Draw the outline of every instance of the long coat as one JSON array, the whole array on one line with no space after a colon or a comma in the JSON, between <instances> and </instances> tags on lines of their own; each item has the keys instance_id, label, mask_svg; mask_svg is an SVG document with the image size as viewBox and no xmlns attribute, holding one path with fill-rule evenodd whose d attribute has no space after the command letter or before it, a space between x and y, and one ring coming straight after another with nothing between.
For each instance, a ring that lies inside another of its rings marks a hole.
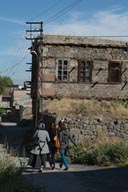
<instances>
[{"instance_id":1,"label":"long coat","mask_svg":"<svg viewBox=\"0 0 128 192\"><path fill-rule=\"evenodd\" d=\"M37 136L39 140L38 145L35 146L31 151L31 153L37 155L41 154L45 154L49 153L49 148L48 144L50 141L50 139L48 131L44 130L37 130L34 135L33 137L36 138Z\"/></svg>"}]
</instances>

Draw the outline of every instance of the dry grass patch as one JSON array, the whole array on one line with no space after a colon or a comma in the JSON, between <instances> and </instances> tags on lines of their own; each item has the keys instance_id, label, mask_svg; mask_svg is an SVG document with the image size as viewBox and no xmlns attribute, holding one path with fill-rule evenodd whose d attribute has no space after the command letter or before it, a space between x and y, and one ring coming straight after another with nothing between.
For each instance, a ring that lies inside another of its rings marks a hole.
<instances>
[{"instance_id":1,"label":"dry grass patch","mask_svg":"<svg viewBox=\"0 0 128 192\"><path fill-rule=\"evenodd\" d=\"M102 117L106 117L110 116L114 118L124 118L124 119L128 117L128 108L125 108L123 105L116 101L108 101L102 100L104 101L98 101L94 99L90 100L84 99L85 100L79 99L72 99L64 98L60 100L54 100L49 103L46 107L45 110L46 110L51 113L55 113L60 116L65 115L73 114L74 115L82 113L84 113L89 116Z\"/></svg>"}]
</instances>

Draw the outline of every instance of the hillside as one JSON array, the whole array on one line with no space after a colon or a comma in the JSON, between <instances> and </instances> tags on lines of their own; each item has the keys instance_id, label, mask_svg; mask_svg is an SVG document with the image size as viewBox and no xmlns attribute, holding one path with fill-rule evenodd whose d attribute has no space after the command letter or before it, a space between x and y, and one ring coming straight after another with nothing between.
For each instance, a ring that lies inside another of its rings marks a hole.
<instances>
[{"instance_id":1,"label":"hillside","mask_svg":"<svg viewBox=\"0 0 128 192\"><path fill-rule=\"evenodd\" d=\"M55 113L60 116L63 116L71 114L75 116L76 115L80 114L84 114L87 116L92 117L92 116L105 118L108 117L125 119L128 118L128 101L117 100L115 101L109 101L101 100L103 101L98 101L94 99L90 100L70 99L64 98L65 99L58 100L54 100L48 103L44 110L47 111L50 113Z\"/></svg>"}]
</instances>

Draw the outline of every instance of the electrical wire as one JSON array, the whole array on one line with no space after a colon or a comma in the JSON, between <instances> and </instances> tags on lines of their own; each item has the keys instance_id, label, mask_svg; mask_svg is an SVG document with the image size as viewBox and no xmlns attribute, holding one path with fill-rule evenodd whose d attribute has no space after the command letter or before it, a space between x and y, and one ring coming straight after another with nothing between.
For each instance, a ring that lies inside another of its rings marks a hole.
<instances>
[{"instance_id":1,"label":"electrical wire","mask_svg":"<svg viewBox=\"0 0 128 192\"><path fill-rule=\"evenodd\" d=\"M8 75L13 74L15 74L17 70L19 70L21 66L21 62L22 64L26 57L28 56L24 56L24 50L27 49L27 43L25 46L25 43L21 45L19 41L19 45L17 46L17 50L16 55L14 60L14 57L12 57L8 63L8 67L1 71L1 73L7 73ZM76 0L74 1L63 9L47 19L47 20L44 21L44 25L47 25L52 22L58 19L65 14L71 10L79 4L82 0ZM128 37L128 35L123 35L125 36L119 35L114 35L116 36L112 35L113 36L105 35L98 35L96 36L85 36L88 37L99 37L103 38L105 37L109 38L107 37L115 38L119 37L121 38ZM48 11L53 9L58 3L58 1L59 0L55 1L53 5L50 5L47 9L43 11L43 13L48 12ZM32 37L36 38L38 35L38 33L34 33L36 34ZM19 50L18 48L20 44L21 46L21 47ZM20 57L21 59L19 60L18 58ZM11 64L14 63L14 65ZM32 21L32 18L31 19Z\"/></svg>"},{"instance_id":2,"label":"electrical wire","mask_svg":"<svg viewBox=\"0 0 128 192\"><path fill-rule=\"evenodd\" d=\"M73 2L73 3L66 7L62 10L57 13L45 21L44 20L44 25L46 25L54 21L59 18L63 15L68 12L79 4L82 0L77 0Z\"/></svg>"},{"instance_id":3,"label":"electrical wire","mask_svg":"<svg viewBox=\"0 0 128 192\"><path fill-rule=\"evenodd\" d=\"M63 9L54 15L50 17L50 18L45 21L44 20L44 25L47 25L52 22L59 18L63 15L70 11L71 10L75 7L82 1L84 0L75 0L74 2L67 6ZM34 37L35 39L37 35L38 37L38 33L37 34L36 32Z\"/></svg>"},{"instance_id":4,"label":"electrical wire","mask_svg":"<svg viewBox=\"0 0 128 192\"><path fill-rule=\"evenodd\" d=\"M30 21L34 20L39 17L40 14L42 14L42 13L44 14L47 13L52 10L53 8L55 8L57 4L57 5L62 2L59 0L54 1L54 4L53 4L44 10L39 13L38 16L36 15L36 16L30 19ZM42 15L41 16L42 16Z\"/></svg>"},{"instance_id":5,"label":"electrical wire","mask_svg":"<svg viewBox=\"0 0 128 192\"><path fill-rule=\"evenodd\" d=\"M3 68L0 73L4 73L8 75L11 75L12 73L15 74L16 70L16 65L19 70L18 66L21 64L21 61L18 61L18 58L21 57L22 57L23 50L25 49L24 45L22 45L20 49L18 49L20 42L19 43L17 46L17 50L16 55L14 60L14 57L13 57L10 59L9 60L7 63L8 63L8 68L7 66L4 70ZM52 4L49 8L45 9L43 13L46 12L47 12L55 7L58 3L59 2L61 1L57 0L56 0L53 5ZM11 65L11 63L16 63L13 65ZM23 63L23 61L25 57L24 57L22 61ZM35 37L36 39L36 35L35 33Z\"/></svg>"}]
</instances>

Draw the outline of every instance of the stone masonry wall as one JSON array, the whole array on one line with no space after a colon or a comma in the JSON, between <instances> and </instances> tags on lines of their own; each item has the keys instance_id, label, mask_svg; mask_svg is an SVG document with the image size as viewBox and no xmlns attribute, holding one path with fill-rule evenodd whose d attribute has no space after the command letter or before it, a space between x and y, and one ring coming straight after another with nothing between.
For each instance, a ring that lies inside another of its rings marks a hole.
<instances>
[{"instance_id":1,"label":"stone masonry wall","mask_svg":"<svg viewBox=\"0 0 128 192\"><path fill-rule=\"evenodd\" d=\"M110 118L106 119L102 120L104 119L91 118L84 116L79 117L81 118L75 118L63 117L63 120L64 118L67 125L67 129L68 127L73 135L74 134L76 139L78 140L83 139L87 139L96 140L100 134L104 134L109 138L120 138L127 141L128 139L128 119L112 119ZM60 119L58 118L56 119L58 119L57 121Z\"/></svg>"},{"instance_id":2,"label":"stone masonry wall","mask_svg":"<svg viewBox=\"0 0 128 192\"><path fill-rule=\"evenodd\" d=\"M56 121L56 126L58 129L58 124L60 120L63 120L67 127L70 131L75 137L77 141L80 141L82 139L89 139L93 141L96 141L99 137L103 135L107 138L111 139L112 138L118 138L128 141L128 119L114 119L110 118L110 117L105 119L97 118L92 118L80 114L80 115L76 117L72 116L57 116L54 114L49 114L45 113L43 118L46 125L47 130L49 127L50 122L54 120Z\"/></svg>"},{"instance_id":3,"label":"stone masonry wall","mask_svg":"<svg viewBox=\"0 0 128 192\"><path fill-rule=\"evenodd\" d=\"M98 39L91 39L84 37L60 36L44 35L44 42L43 47L39 45L39 52L42 53L41 50L43 50L43 81L43 89L44 96L62 97L89 98L105 98L103 99L111 98L128 99L128 44L125 42L108 40ZM78 83L78 60L93 60L92 78L92 82L88 83ZM108 83L108 65L110 61L115 61L120 62L122 66L121 73L121 83L113 84ZM58 82L56 79L56 68L58 59L67 59L69 62L69 69L68 67L69 74L69 78L67 82Z\"/></svg>"}]
</instances>

